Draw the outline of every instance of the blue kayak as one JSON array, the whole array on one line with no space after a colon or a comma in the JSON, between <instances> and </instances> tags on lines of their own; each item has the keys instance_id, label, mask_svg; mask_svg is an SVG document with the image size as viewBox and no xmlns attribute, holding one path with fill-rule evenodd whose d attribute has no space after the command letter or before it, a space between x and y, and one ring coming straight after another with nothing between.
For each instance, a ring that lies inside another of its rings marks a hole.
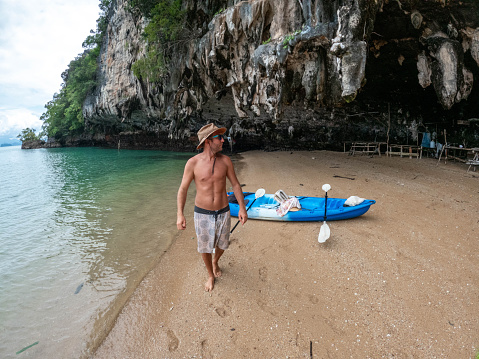
<instances>
[{"instance_id":1,"label":"blue kayak","mask_svg":"<svg viewBox=\"0 0 479 359\"><path fill-rule=\"evenodd\" d=\"M255 202L255 193L248 192L244 192L245 201L249 219L253 219L283 221L324 221L324 215L325 209L324 207L325 199L318 197L296 196L302 208L299 210L291 210L281 217L277 214L277 210L280 204L274 198L274 194L265 194L264 196L257 198ZM347 199L333 198L328 197L326 219L328 221L340 220L354 218L362 215L367 212L372 204L376 203L376 201L366 199L361 203L355 206L343 206ZM234 192L228 192L230 211L231 215L237 217L239 210L239 206L234 196ZM254 204L249 209L250 203Z\"/></svg>"}]
</instances>

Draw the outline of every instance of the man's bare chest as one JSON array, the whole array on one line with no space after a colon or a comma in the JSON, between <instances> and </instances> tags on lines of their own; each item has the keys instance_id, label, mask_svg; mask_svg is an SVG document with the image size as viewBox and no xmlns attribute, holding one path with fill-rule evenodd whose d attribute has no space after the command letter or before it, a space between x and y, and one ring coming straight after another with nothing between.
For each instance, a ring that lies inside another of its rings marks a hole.
<instances>
[{"instance_id":1,"label":"man's bare chest","mask_svg":"<svg viewBox=\"0 0 479 359\"><path fill-rule=\"evenodd\" d=\"M210 182L213 183L217 181L224 181L226 174L227 167L222 161L218 160L214 161L208 162L203 163L195 169L194 174L195 182L206 183Z\"/></svg>"}]
</instances>

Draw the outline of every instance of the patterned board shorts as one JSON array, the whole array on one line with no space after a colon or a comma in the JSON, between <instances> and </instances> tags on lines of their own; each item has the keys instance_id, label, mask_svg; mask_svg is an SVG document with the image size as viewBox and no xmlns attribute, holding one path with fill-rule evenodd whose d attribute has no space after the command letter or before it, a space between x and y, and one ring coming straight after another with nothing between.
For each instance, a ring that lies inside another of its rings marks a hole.
<instances>
[{"instance_id":1,"label":"patterned board shorts","mask_svg":"<svg viewBox=\"0 0 479 359\"><path fill-rule=\"evenodd\" d=\"M194 220L198 243L198 253L213 253L215 247L225 250L229 247L229 243L231 220L229 206L226 207L217 211L205 210L195 206L194 216Z\"/></svg>"}]
</instances>

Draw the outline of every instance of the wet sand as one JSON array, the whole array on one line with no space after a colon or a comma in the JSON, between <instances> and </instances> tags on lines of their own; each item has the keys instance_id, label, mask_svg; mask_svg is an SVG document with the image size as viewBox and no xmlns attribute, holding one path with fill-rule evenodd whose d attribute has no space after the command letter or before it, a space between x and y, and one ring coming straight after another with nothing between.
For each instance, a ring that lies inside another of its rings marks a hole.
<instances>
[{"instance_id":1,"label":"wet sand","mask_svg":"<svg viewBox=\"0 0 479 359\"><path fill-rule=\"evenodd\" d=\"M359 358L474 358L479 348L479 172L466 172L467 165L451 162L438 164L433 158L420 159L356 156L333 152L264 152L254 151L241 154L238 177L245 191L255 192L259 188L265 188L267 194L282 189L288 195L324 196L321 186L328 182L332 188L328 196L345 198L354 195L378 201L366 214L356 219L330 222L331 237L324 245L317 242L321 223L288 223L250 220L232 234L231 245L220 261L223 272L211 294L203 292L207 274L200 256L196 251L192 208L186 211L187 227L136 290L117 319L113 328L95 354L96 358L311 358Z\"/></svg>"}]
</instances>

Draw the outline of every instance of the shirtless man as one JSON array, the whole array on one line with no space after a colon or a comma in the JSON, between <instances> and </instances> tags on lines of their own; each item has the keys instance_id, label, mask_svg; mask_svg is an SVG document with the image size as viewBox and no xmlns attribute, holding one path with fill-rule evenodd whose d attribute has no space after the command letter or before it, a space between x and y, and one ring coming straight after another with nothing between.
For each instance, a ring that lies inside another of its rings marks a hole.
<instances>
[{"instance_id":1,"label":"shirtless man","mask_svg":"<svg viewBox=\"0 0 479 359\"><path fill-rule=\"evenodd\" d=\"M216 278L222 274L218 264L220 258L229 245L230 225L230 215L226 189L226 176L229 180L240 207L238 217L243 225L247 220L247 215L243 195L240 184L236 176L231 159L221 153L224 140L222 135L226 132L226 128L219 128L211 123L199 129L198 135L199 141L198 149L204 146L203 152L189 159L185 166L184 173L177 197L177 228L183 231L186 227L186 220L184 216L184 209L186 201L188 188L194 179L196 188L194 220L198 243L198 250L201 254L208 272L208 279L205 285L205 291L209 292L213 290ZM214 250L215 256L211 256Z\"/></svg>"}]
</instances>

